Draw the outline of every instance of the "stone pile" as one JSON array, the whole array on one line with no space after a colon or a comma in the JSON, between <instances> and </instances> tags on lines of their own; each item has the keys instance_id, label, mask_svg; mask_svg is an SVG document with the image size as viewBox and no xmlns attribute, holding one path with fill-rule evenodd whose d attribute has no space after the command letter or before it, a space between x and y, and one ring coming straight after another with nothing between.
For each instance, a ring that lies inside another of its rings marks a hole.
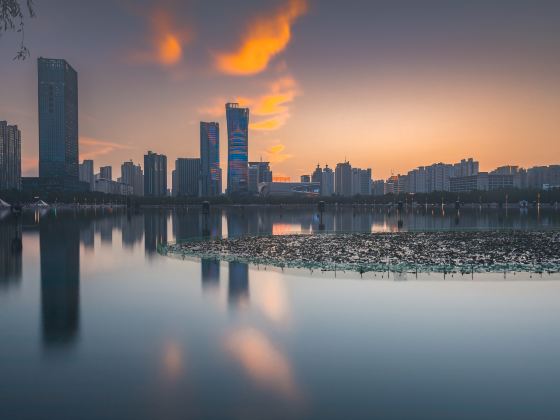
<instances>
[{"instance_id":1,"label":"stone pile","mask_svg":"<svg viewBox=\"0 0 560 420\"><path fill-rule=\"evenodd\" d=\"M327 270L349 270L361 272L374 271L463 272L461 273L515 271L560 273L560 231L447 231L443 232L423 232L328 234L272 236L258 236L186 242L168 245L164 252L174 254L286 267L313 268Z\"/></svg>"}]
</instances>

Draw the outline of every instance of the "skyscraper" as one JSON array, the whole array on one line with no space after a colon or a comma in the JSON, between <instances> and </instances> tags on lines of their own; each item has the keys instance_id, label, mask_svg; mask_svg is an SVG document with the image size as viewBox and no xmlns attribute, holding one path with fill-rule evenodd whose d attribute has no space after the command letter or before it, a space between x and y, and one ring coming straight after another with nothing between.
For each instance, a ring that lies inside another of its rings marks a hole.
<instances>
[{"instance_id":1,"label":"skyscraper","mask_svg":"<svg viewBox=\"0 0 560 420\"><path fill-rule=\"evenodd\" d=\"M228 194L242 193L248 191L248 138L249 108L240 108L238 103L226 103L226 113L228 137Z\"/></svg>"},{"instance_id":2,"label":"skyscraper","mask_svg":"<svg viewBox=\"0 0 560 420\"><path fill-rule=\"evenodd\" d=\"M371 195L371 169L352 168L352 195Z\"/></svg>"},{"instance_id":3,"label":"skyscraper","mask_svg":"<svg viewBox=\"0 0 560 420\"><path fill-rule=\"evenodd\" d=\"M78 181L78 83L76 71L63 59L56 59L38 58L38 99L39 121L39 178L67 178Z\"/></svg>"},{"instance_id":4,"label":"skyscraper","mask_svg":"<svg viewBox=\"0 0 560 420\"><path fill-rule=\"evenodd\" d=\"M21 189L21 132L16 125L8 125L6 121L0 121L0 190L17 189Z\"/></svg>"},{"instance_id":5,"label":"skyscraper","mask_svg":"<svg viewBox=\"0 0 560 420\"><path fill-rule=\"evenodd\" d=\"M94 165L94 160L84 160L82 164L79 165L79 180L83 182L87 182L90 186L90 191L94 191L95 189Z\"/></svg>"},{"instance_id":6,"label":"skyscraper","mask_svg":"<svg viewBox=\"0 0 560 420\"><path fill-rule=\"evenodd\" d=\"M167 196L167 156L158 154L148 151L148 154L144 156L144 195L147 197L163 197Z\"/></svg>"},{"instance_id":7,"label":"skyscraper","mask_svg":"<svg viewBox=\"0 0 560 420\"><path fill-rule=\"evenodd\" d=\"M134 165L133 161L129 161L125 162L121 165L121 182L127 185L132 186L132 194L138 196L144 196L144 179L142 169L140 165Z\"/></svg>"},{"instance_id":8,"label":"skyscraper","mask_svg":"<svg viewBox=\"0 0 560 420\"><path fill-rule=\"evenodd\" d=\"M173 196L179 197L182 196L196 197L200 195L200 177L201 159L197 158L177 158L175 164L175 175L173 181Z\"/></svg>"},{"instance_id":9,"label":"skyscraper","mask_svg":"<svg viewBox=\"0 0 560 420\"><path fill-rule=\"evenodd\" d=\"M335 194L342 196L352 196L352 168L348 161L343 163L338 163L335 170Z\"/></svg>"},{"instance_id":10,"label":"skyscraper","mask_svg":"<svg viewBox=\"0 0 560 420\"><path fill-rule=\"evenodd\" d=\"M321 196L330 196L334 194L334 190L335 178L333 170L326 165L322 172L321 191Z\"/></svg>"},{"instance_id":11,"label":"skyscraper","mask_svg":"<svg viewBox=\"0 0 560 420\"><path fill-rule=\"evenodd\" d=\"M100 167L100 178L108 180L112 180L112 167L110 166L103 166L105 167Z\"/></svg>"},{"instance_id":12,"label":"skyscraper","mask_svg":"<svg viewBox=\"0 0 560 420\"><path fill-rule=\"evenodd\" d=\"M211 197L221 194L222 185L219 148L219 123L215 122L200 122L200 145L201 167L201 195L205 197Z\"/></svg>"}]
</instances>

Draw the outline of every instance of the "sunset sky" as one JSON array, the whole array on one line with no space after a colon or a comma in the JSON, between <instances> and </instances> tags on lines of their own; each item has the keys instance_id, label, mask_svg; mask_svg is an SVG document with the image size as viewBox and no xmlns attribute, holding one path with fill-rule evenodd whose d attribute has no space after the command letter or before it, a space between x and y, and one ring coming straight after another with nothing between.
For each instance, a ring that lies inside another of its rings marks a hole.
<instances>
[{"instance_id":1,"label":"sunset sky","mask_svg":"<svg viewBox=\"0 0 560 420\"><path fill-rule=\"evenodd\" d=\"M15 33L0 37L0 119L21 126L23 143L23 174L37 175L38 138L36 58L65 58L79 73L80 159L94 158L96 166L111 164L118 176L122 161L130 159L142 163L146 150L167 154L170 172L177 157L199 157L199 121L220 121L223 175L228 161L224 103L235 100L251 109L250 160L270 160L275 175L298 176L312 171L316 164L334 166L345 158L358 167L371 167L375 180L433 162L452 162L471 156L479 159L483 171L503 164L530 165L560 163L560 1L487 1L264 0L115 1L35 0L37 17L26 22L25 38L32 55L27 61L12 61L20 41Z\"/></svg>"}]
</instances>

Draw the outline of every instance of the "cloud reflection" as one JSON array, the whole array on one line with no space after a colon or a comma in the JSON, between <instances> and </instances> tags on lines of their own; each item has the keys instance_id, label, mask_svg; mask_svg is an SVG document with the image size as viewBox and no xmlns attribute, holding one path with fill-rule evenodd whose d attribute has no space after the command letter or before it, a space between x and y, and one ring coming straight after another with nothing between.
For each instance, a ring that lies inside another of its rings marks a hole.
<instances>
[{"instance_id":1,"label":"cloud reflection","mask_svg":"<svg viewBox=\"0 0 560 420\"><path fill-rule=\"evenodd\" d=\"M270 390L277 392L287 398L294 399L299 396L299 391L295 382L291 366L286 358L270 341L264 334L253 328L248 327L235 331L225 339L225 347L228 353L241 364L247 375L259 385Z\"/></svg>"}]
</instances>

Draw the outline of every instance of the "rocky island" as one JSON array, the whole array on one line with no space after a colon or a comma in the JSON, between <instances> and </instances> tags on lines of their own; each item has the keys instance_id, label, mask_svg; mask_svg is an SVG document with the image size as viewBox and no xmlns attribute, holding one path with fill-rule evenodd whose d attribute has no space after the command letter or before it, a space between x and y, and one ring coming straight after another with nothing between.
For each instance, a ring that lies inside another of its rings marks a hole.
<instances>
[{"instance_id":1,"label":"rocky island","mask_svg":"<svg viewBox=\"0 0 560 420\"><path fill-rule=\"evenodd\" d=\"M252 264L327 270L348 270L361 272L401 271L463 273L515 271L541 273L560 273L560 231L544 230L540 231L469 231L370 233L343 233L303 234L276 236L252 236L223 239L193 240L164 246L162 252L168 254L244 262Z\"/></svg>"}]
</instances>

